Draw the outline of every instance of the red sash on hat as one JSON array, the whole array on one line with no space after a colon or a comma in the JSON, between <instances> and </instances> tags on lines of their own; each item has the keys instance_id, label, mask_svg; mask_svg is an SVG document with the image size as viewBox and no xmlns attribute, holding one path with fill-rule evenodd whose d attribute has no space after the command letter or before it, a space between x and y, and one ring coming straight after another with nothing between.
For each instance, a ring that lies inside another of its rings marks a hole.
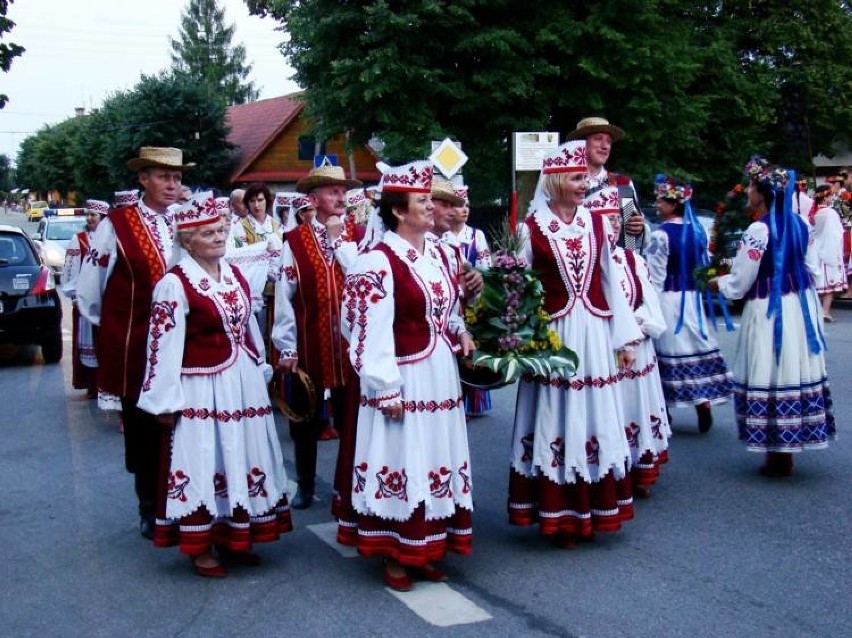
<instances>
[{"instance_id":1,"label":"red sash on hat","mask_svg":"<svg viewBox=\"0 0 852 638\"><path fill-rule=\"evenodd\" d=\"M108 216L114 228L117 239L117 258L114 270L107 282L102 301L102 314L98 337L99 350L103 355L99 360L98 386L100 390L136 401L139 395L145 370L147 340L154 286L165 274L165 259L142 218L142 213L138 206L128 206L112 210Z\"/></svg>"},{"instance_id":2,"label":"red sash on hat","mask_svg":"<svg viewBox=\"0 0 852 638\"><path fill-rule=\"evenodd\" d=\"M297 288L293 303L297 327L297 344L298 364L307 373L314 383L324 389L342 387L348 379L343 363L345 351L340 329L341 321L341 299L344 288L344 274L341 267L335 259L328 263L310 224L302 224L287 234L286 238L291 248L297 272Z\"/></svg>"}]
</instances>

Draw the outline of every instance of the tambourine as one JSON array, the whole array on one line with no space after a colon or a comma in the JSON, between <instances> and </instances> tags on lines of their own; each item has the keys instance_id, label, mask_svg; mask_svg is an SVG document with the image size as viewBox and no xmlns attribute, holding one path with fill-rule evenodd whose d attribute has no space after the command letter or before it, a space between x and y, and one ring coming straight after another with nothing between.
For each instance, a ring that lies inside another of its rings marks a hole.
<instances>
[{"instance_id":1,"label":"tambourine","mask_svg":"<svg viewBox=\"0 0 852 638\"><path fill-rule=\"evenodd\" d=\"M304 370L297 368L293 373L281 375L281 382L279 386L279 392L275 399L275 403L279 410L292 422L299 423L312 420L316 417L318 408L317 394L313 382Z\"/></svg>"}]
</instances>

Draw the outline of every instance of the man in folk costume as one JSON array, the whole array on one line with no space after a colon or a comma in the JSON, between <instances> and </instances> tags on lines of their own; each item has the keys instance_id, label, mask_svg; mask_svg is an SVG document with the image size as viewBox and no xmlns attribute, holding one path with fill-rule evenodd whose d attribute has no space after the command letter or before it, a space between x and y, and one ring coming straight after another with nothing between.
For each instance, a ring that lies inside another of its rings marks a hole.
<instances>
[{"instance_id":1,"label":"man in folk costume","mask_svg":"<svg viewBox=\"0 0 852 638\"><path fill-rule=\"evenodd\" d=\"M591 197L603 187L618 187L623 223L619 244L629 249L643 249L645 240L645 227L644 218L639 207L638 196L631 177L606 170L605 165L609 158L613 143L626 137L624 130L609 123L604 117L588 117L579 121L575 129L567 135L567 140L586 140L589 187L586 197Z\"/></svg>"},{"instance_id":2,"label":"man in folk costume","mask_svg":"<svg viewBox=\"0 0 852 638\"><path fill-rule=\"evenodd\" d=\"M279 368L286 374L295 372L298 366L307 374L319 394L330 399L333 414L336 422L344 418L344 387L351 377L344 342L341 336L341 300L345 273L357 257L357 238L347 236L344 226L346 190L362 184L346 177L342 167L334 165L325 157L321 165L314 168L296 186L297 191L307 194L316 210L316 216L288 232L282 253L281 277L276 287L275 316L272 339L280 354ZM294 446L298 491L291 505L298 510L312 506L314 498L318 438L324 426L319 414L302 423L290 423L290 433Z\"/></svg>"},{"instance_id":3,"label":"man in folk costume","mask_svg":"<svg viewBox=\"0 0 852 638\"><path fill-rule=\"evenodd\" d=\"M97 398L97 363L92 324L80 315L76 302L76 287L81 265L88 254L91 244L91 240L100 221L110 210L107 202L89 199L85 202L86 218L86 227L72 237L69 243L61 276L63 294L72 301L72 323L73 327L72 348L72 388L87 390L87 398L92 399Z\"/></svg>"},{"instance_id":4,"label":"man in folk costume","mask_svg":"<svg viewBox=\"0 0 852 638\"><path fill-rule=\"evenodd\" d=\"M160 456L160 429L153 416L136 408L146 364L146 345L154 285L164 276L173 246L172 215L169 210L179 196L183 170L195 164L184 164L182 151L175 148L141 147L139 156L128 161L127 168L136 172L143 191L142 199L136 204L114 208L98 228L88 255L81 269L77 291L78 304L81 314L98 328L98 341L101 346L98 382L99 390L120 396L125 432L125 459L127 470L134 474L140 517L140 533L147 538L153 537L157 482Z\"/></svg>"}]
</instances>

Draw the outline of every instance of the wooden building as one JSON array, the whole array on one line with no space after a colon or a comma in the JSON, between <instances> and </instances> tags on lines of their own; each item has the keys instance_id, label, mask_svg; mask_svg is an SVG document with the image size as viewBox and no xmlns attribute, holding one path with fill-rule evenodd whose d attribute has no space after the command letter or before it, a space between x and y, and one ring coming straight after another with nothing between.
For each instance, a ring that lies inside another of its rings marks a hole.
<instances>
[{"instance_id":1,"label":"wooden building","mask_svg":"<svg viewBox=\"0 0 852 638\"><path fill-rule=\"evenodd\" d=\"M229 178L231 188L255 181L265 182L272 190L292 190L298 180L305 176L313 165L313 160L316 150L316 141L311 132L311 126L304 113L305 104L300 93L229 107L225 118L230 129L228 139L234 146L234 166ZM348 176L360 180L367 185L379 182L380 174L375 166L377 158L367 146L356 149L350 157L346 150L345 139L342 135L320 143L320 154L336 155Z\"/></svg>"}]
</instances>

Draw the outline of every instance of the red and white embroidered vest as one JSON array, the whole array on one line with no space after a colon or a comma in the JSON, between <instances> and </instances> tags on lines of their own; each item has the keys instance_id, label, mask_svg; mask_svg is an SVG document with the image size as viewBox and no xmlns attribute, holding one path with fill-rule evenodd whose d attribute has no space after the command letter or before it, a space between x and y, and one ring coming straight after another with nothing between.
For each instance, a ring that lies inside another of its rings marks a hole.
<instances>
[{"instance_id":1,"label":"red and white embroidered vest","mask_svg":"<svg viewBox=\"0 0 852 638\"><path fill-rule=\"evenodd\" d=\"M99 358L98 385L100 390L134 401L138 400L145 371L148 332L154 287L165 273L165 258L142 218L142 212L136 205L112 209L108 216L114 228L117 240L117 258L113 272L107 282L102 301L102 315L98 335L98 350L103 355Z\"/></svg>"},{"instance_id":2,"label":"red and white embroidered vest","mask_svg":"<svg viewBox=\"0 0 852 638\"><path fill-rule=\"evenodd\" d=\"M246 350L256 362L261 360L248 332L248 324L251 313L251 293L247 282L239 271L232 266L232 271L239 285L227 291L216 293L214 299L199 293L190 282L180 267L176 266L169 271L179 278L183 286L188 303L189 311L186 319L187 325L181 373L188 375L202 375L218 373L230 367L237 359L240 348ZM206 280L202 279L199 285L203 288Z\"/></svg>"},{"instance_id":3,"label":"red and white embroidered vest","mask_svg":"<svg viewBox=\"0 0 852 638\"><path fill-rule=\"evenodd\" d=\"M600 215L591 215L593 232L566 238L547 238L531 215L525 221L529 230L533 257L532 267L538 274L544 288L544 308L553 319L561 318L568 314L579 300L595 316L609 318L612 314L604 294L599 261L605 236Z\"/></svg>"},{"instance_id":4,"label":"red and white embroidered vest","mask_svg":"<svg viewBox=\"0 0 852 638\"><path fill-rule=\"evenodd\" d=\"M389 262L394 283L394 320L393 329L396 359L399 365L414 363L427 357L434 349L438 338L443 338L452 349L453 341L447 330L451 310L457 299L457 287L450 272L450 263L442 249L437 251L441 257L445 279L444 285L425 290L415 271L399 258L387 244L380 243L374 248L384 253Z\"/></svg>"}]
</instances>

